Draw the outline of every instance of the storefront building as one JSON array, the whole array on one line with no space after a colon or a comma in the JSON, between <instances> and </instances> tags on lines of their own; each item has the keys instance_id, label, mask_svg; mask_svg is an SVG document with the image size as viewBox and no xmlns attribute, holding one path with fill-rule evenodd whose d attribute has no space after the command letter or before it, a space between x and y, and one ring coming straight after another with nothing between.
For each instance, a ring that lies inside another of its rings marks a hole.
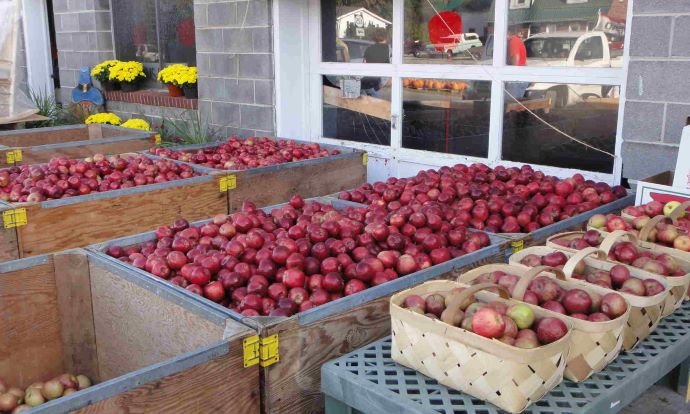
<instances>
[{"instance_id":1,"label":"storefront building","mask_svg":"<svg viewBox=\"0 0 690 414\"><path fill-rule=\"evenodd\" d=\"M223 135L275 135L357 147L370 152L369 179L411 175L422 169L462 162L520 165L527 162L555 175L569 175L581 169L591 177L610 181L642 178L674 167L682 128L690 115L690 4L683 0L259 0L244 1L173 0L43 0L46 8L25 13L25 27L48 23L61 94L75 86L79 69L112 58L143 61L150 78L171 62L199 66L199 100L182 101L154 91L111 95L106 109L127 116L145 116L155 122L194 111ZM40 75L31 69L34 59L28 59L27 76L29 85L40 83ZM149 82L150 89L162 89L160 84ZM35 16L45 9L46 19Z\"/></svg>"}]
</instances>

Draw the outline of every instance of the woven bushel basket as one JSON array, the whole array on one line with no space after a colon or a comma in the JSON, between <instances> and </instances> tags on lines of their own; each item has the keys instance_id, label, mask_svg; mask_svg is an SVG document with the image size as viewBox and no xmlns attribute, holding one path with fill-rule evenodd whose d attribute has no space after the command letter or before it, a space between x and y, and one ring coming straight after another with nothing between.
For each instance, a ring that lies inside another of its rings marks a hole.
<instances>
[{"instance_id":1,"label":"woven bushel basket","mask_svg":"<svg viewBox=\"0 0 690 414\"><path fill-rule=\"evenodd\" d=\"M664 292L651 297L641 296L620 292L611 289L603 288L607 293L614 292L624 297L630 306L630 314L624 332L623 348L627 351L632 350L654 330L662 318L670 290L665 278L641 270L627 265L632 277L646 279L654 279L660 282L665 288ZM597 269L609 271L616 263L607 261L605 253L595 248L588 248L572 253L566 251L562 252L571 258L564 267L564 272L568 280L583 287L596 286L583 280L572 279L573 270L580 261L584 260L587 267ZM531 254L542 256L557 250L553 248L544 246L539 246L526 249L510 257L509 261L512 265L527 267L519 263L525 256ZM592 254L596 254L598 258L591 257Z\"/></svg>"},{"instance_id":2,"label":"woven bushel basket","mask_svg":"<svg viewBox=\"0 0 690 414\"><path fill-rule=\"evenodd\" d=\"M391 299L392 345L392 358L397 362L435 379L441 384L484 400L512 413L520 412L543 397L546 393L562 381L568 350L568 342L571 338L572 324L561 318L569 328L569 333L556 342L533 349L523 349L507 345L497 340L485 338L473 333L400 307L406 296L415 294L425 297L434 293L443 293L464 285L451 281L432 281L394 295ZM499 288L503 298L508 298L508 292L496 285L485 284L473 286L464 291L469 295L490 288ZM538 317L550 316L540 308L530 305ZM484 296L482 291L478 296L484 303L495 299L494 295ZM507 304L519 303L511 300L500 299Z\"/></svg>"},{"instance_id":3,"label":"woven bushel basket","mask_svg":"<svg viewBox=\"0 0 690 414\"><path fill-rule=\"evenodd\" d=\"M685 276L663 276L667 282L670 288L669 296L666 301L662 317L668 316L681 307L684 301L688 299L688 291L690 288L690 262L677 255L671 254L679 265L679 268L685 272ZM648 251L656 255L664 253L668 254L668 248L664 249L660 246L648 243L642 244L633 234L620 230L607 234L600 246L601 250L608 255L608 253L616 243L624 238L633 243L642 251ZM583 232L570 232L552 236L547 241L547 246L566 252L576 253L577 250L558 244L556 240L570 240L582 237Z\"/></svg>"},{"instance_id":4,"label":"woven bushel basket","mask_svg":"<svg viewBox=\"0 0 690 414\"><path fill-rule=\"evenodd\" d=\"M585 380L595 373L600 371L618 356L623 344L624 337L623 333L629 317L630 305L627 312L623 315L613 320L605 322L592 322L566 316L573 327L564 377L575 382L580 382ZM559 277L555 281L560 287L566 290L577 288L585 291L590 294L605 295L609 290L598 286L584 286L565 280L565 276L561 270L549 267L536 267L528 270L523 267L501 264L484 266L470 271L462 275L457 281L470 284L480 276L487 273L498 271L522 277L513 290L513 299L522 300L526 289L534 278L546 271ZM552 316L564 316L557 313L541 308Z\"/></svg>"}]
</instances>

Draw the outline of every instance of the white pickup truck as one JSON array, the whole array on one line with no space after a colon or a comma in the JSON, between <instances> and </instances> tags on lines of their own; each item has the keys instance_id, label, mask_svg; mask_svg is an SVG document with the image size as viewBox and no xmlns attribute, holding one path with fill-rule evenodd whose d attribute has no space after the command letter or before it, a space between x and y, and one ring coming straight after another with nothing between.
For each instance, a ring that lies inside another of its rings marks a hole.
<instances>
[{"instance_id":1,"label":"white pickup truck","mask_svg":"<svg viewBox=\"0 0 690 414\"><path fill-rule=\"evenodd\" d=\"M604 33L599 31L589 32L563 32L543 33L532 36L525 40L525 44L527 52L527 65L533 67L570 67L597 68L622 67L622 50L612 49L608 39ZM550 97L555 107L561 107L579 102L591 97L605 97L602 91L611 88L603 88L599 85L594 85L539 83L532 83L527 89L525 97L529 98Z\"/></svg>"}]
</instances>

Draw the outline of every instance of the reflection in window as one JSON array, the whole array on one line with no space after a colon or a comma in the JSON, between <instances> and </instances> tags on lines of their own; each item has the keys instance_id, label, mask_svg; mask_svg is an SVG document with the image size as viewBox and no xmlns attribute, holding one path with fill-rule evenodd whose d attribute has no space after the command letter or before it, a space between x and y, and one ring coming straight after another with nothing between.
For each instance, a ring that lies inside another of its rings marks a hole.
<instances>
[{"instance_id":1,"label":"reflection in window","mask_svg":"<svg viewBox=\"0 0 690 414\"><path fill-rule=\"evenodd\" d=\"M363 0L321 0L322 44L322 62L340 62L363 63L369 49L369 63L388 63L390 59L390 41L392 33L392 13L393 7L392 0L385 0L374 2Z\"/></svg>"},{"instance_id":2,"label":"reflection in window","mask_svg":"<svg viewBox=\"0 0 690 414\"><path fill-rule=\"evenodd\" d=\"M486 53L485 46L492 30L489 26L489 22L493 20L493 0L474 0L461 2L455 1L445 2L422 0L405 0L405 26L404 63L413 63L490 64L491 56Z\"/></svg>"},{"instance_id":3,"label":"reflection in window","mask_svg":"<svg viewBox=\"0 0 690 414\"><path fill-rule=\"evenodd\" d=\"M480 157L488 157L491 81L472 81L405 78L403 82L403 106L402 143L404 148Z\"/></svg>"},{"instance_id":4,"label":"reflection in window","mask_svg":"<svg viewBox=\"0 0 690 414\"><path fill-rule=\"evenodd\" d=\"M621 67L624 43L625 29L627 18L627 0L595 0L571 2L561 1L521 1L511 0L508 19L511 32L517 33L525 42L528 53L527 66L566 66Z\"/></svg>"},{"instance_id":5,"label":"reflection in window","mask_svg":"<svg viewBox=\"0 0 690 414\"><path fill-rule=\"evenodd\" d=\"M146 63L163 65L171 63L184 63L190 65L196 65L195 30L192 0L123 0L112 10L115 41L116 57L121 60L134 60Z\"/></svg>"},{"instance_id":6,"label":"reflection in window","mask_svg":"<svg viewBox=\"0 0 690 414\"><path fill-rule=\"evenodd\" d=\"M388 146L391 140L391 78L375 77L337 76L323 76L323 137Z\"/></svg>"},{"instance_id":7,"label":"reflection in window","mask_svg":"<svg viewBox=\"0 0 690 414\"><path fill-rule=\"evenodd\" d=\"M507 94L504 120L502 152L504 160L608 173L613 172L613 158L605 154L588 148L567 138L541 122L524 108L527 108L560 130L592 146L611 153L615 153L615 148L619 102L618 88L604 85L527 83L513 82L506 84L506 89L519 100L519 103Z\"/></svg>"}]
</instances>

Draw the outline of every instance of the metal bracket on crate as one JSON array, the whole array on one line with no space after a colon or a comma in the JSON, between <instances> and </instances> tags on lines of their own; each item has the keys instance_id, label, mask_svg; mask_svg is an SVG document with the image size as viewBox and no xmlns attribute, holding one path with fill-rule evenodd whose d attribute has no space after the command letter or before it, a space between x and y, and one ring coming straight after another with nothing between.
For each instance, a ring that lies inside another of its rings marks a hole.
<instances>
[{"instance_id":1,"label":"metal bracket on crate","mask_svg":"<svg viewBox=\"0 0 690 414\"><path fill-rule=\"evenodd\" d=\"M155 144L156 145L160 145L162 142L162 138L160 134L156 134L154 138Z\"/></svg>"},{"instance_id":2,"label":"metal bracket on crate","mask_svg":"<svg viewBox=\"0 0 690 414\"><path fill-rule=\"evenodd\" d=\"M262 367L267 367L274 364L280 360L279 355L279 342L278 335L277 334L262 338L258 336L254 336L244 339L243 343L244 363L245 368L253 366L258 364Z\"/></svg>"},{"instance_id":3,"label":"metal bracket on crate","mask_svg":"<svg viewBox=\"0 0 690 414\"><path fill-rule=\"evenodd\" d=\"M236 189L237 185L237 179L235 175L230 175L225 177L221 177L219 183L220 188L220 192L228 192L228 191Z\"/></svg>"},{"instance_id":4,"label":"metal bracket on crate","mask_svg":"<svg viewBox=\"0 0 690 414\"><path fill-rule=\"evenodd\" d=\"M8 229L13 228L24 226L28 223L27 216L25 208L19 208L17 209L4 211L2 215L3 215L3 220L4 228Z\"/></svg>"},{"instance_id":5,"label":"metal bracket on crate","mask_svg":"<svg viewBox=\"0 0 690 414\"><path fill-rule=\"evenodd\" d=\"M23 159L23 154L21 149L14 149L16 150L11 150L7 152L6 153L6 163L9 164L14 164L17 162L21 162Z\"/></svg>"}]
</instances>

